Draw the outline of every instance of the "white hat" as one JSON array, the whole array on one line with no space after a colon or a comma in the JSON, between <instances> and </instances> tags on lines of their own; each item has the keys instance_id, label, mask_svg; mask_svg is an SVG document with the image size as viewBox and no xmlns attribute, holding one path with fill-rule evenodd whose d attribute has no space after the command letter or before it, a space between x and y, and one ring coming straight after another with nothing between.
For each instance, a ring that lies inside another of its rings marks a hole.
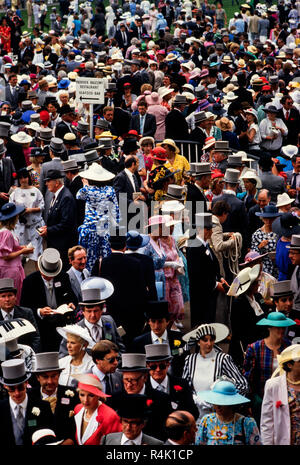
<instances>
[{"instance_id":1,"label":"white hat","mask_svg":"<svg viewBox=\"0 0 300 465\"><path fill-rule=\"evenodd\" d=\"M252 267L247 267L240 271L236 277L237 280L239 284L234 294L236 296L238 296L246 292L251 285L258 277L260 273L260 265L258 264Z\"/></svg>"},{"instance_id":2,"label":"white hat","mask_svg":"<svg viewBox=\"0 0 300 465\"><path fill-rule=\"evenodd\" d=\"M158 92L161 98L162 98L167 95L171 94L174 90L173 88L167 88L165 89L160 92Z\"/></svg>"},{"instance_id":3,"label":"white hat","mask_svg":"<svg viewBox=\"0 0 300 465\"><path fill-rule=\"evenodd\" d=\"M247 153L243 151L239 151L234 154L236 155L242 156L242 162L253 161L253 160L247 157Z\"/></svg>"},{"instance_id":4,"label":"white hat","mask_svg":"<svg viewBox=\"0 0 300 465\"><path fill-rule=\"evenodd\" d=\"M82 327L77 324L72 324L74 325L69 325L62 327L57 327L56 329L59 334L65 339L67 339L67 334L70 334L81 337L83 339L87 342L88 342L88 348L92 348L95 344L95 342L93 341L87 328Z\"/></svg>"},{"instance_id":5,"label":"white hat","mask_svg":"<svg viewBox=\"0 0 300 465\"><path fill-rule=\"evenodd\" d=\"M96 181L107 181L112 180L115 176L115 175L107 170L97 163L92 163L92 165L86 170L81 172L80 175L83 178Z\"/></svg>"},{"instance_id":6,"label":"white hat","mask_svg":"<svg viewBox=\"0 0 300 465\"><path fill-rule=\"evenodd\" d=\"M260 189L262 188L262 184L261 180L257 175L257 174L254 170L250 169L249 169L239 178L242 179L255 179L257 183L256 186L259 190Z\"/></svg>"},{"instance_id":7,"label":"white hat","mask_svg":"<svg viewBox=\"0 0 300 465\"><path fill-rule=\"evenodd\" d=\"M193 340L197 341L202 337L206 335L211 335L215 336L215 343L219 342L223 340L227 337L229 333L229 329L224 324L216 323L211 323L207 324L203 324L194 329L183 336L182 339L187 342L191 342L191 340Z\"/></svg>"},{"instance_id":8,"label":"white hat","mask_svg":"<svg viewBox=\"0 0 300 465\"><path fill-rule=\"evenodd\" d=\"M34 432L32 436L32 445L57 445L61 444L64 440L64 439L58 441L55 439L57 439L55 434L53 430L44 428L45 429L40 429Z\"/></svg>"},{"instance_id":9,"label":"white hat","mask_svg":"<svg viewBox=\"0 0 300 465\"><path fill-rule=\"evenodd\" d=\"M298 147L290 144L291 145L287 145L283 147L282 146L281 152L287 157L291 159L294 156L298 154Z\"/></svg>"},{"instance_id":10,"label":"white hat","mask_svg":"<svg viewBox=\"0 0 300 465\"><path fill-rule=\"evenodd\" d=\"M27 129L30 129L36 131L38 131L40 129L40 125L36 122L32 122L28 125L25 125L26 130Z\"/></svg>"},{"instance_id":11,"label":"white hat","mask_svg":"<svg viewBox=\"0 0 300 465\"><path fill-rule=\"evenodd\" d=\"M162 213L176 212L184 210L184 208L185 208L183 204L177 200L171 200L169 201L164 201L164 202L161 208Z\"/></svg>"},{"instance_id":12,"label":"white hat","mask_svg":"<svg viewBox=\"0 0 300 465\"><path fill-rule=\"evenodd\" d=\"M14 142L22 144L30 143L32 141L32 137L23 131L21 131L11 136L11 138Z\"/></svg>"},{"instance_id":13,"label":"white hat","mask_svg":"<svg viewBox=\"0 0 300 465\"><path fill-rule=\"evenodd\" d=\"M226 96L226 100L231 101L233 101L237 99L239 97L237 96L231 91L229 92L228 92Z\"/></svg>"},{"instance_id":14,"label":"white hat","mask_svg":"<svg viewBox=\"0 0 300 465\"><path fill-rule=\"evenodd\" d=\"M298 103L296 104L300 104L300 91L298 90L297 90L293 92L289 95L292 97L293 102Z\"/></svg>"},{"instance_id":15,"label":"white hat","mask_svg":"<svg viewBox=\"0 0 300 465\"><path fill-rule=\"evenodd\" d=\"M277 197L277 202L276 207L280 207L291 204L295 201L295 199L291 199L287 193L282 193L284 194L279 194Z\"/></svg>"},{"instance_id":16,"label":"white hat","mask_svg":"<svg viewBox=\"0 0 300 465\"><path fill-rule=\"evenodd\" d=\"M183 95L185 96L187 100L194 100L195 98L194 94L193 94L190 92L182 92L182 96Z\"/></svg>"}]
</instances>

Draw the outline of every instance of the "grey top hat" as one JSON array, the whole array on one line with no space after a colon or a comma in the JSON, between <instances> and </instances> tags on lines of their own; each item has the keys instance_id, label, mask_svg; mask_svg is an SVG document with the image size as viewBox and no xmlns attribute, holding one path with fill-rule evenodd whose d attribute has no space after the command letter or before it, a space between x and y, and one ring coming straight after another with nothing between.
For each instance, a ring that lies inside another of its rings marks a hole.
<instances>
[{"instance_id":1,"label":"grey top hat","mask_svg":"<svg viewBox=\"0 0 300 465\"><path fill-rule=\"evenodd\" d=\"M42 140L46 141L50 141L52 137L52 129L50 128L41 128L39 131L39 138Z\"/></svg>"},{"instance_id":2,"label":"grey top hat","mask_svg":"<svg viewBox=\"0 0 300 465\"><path fill-rule=\"evenodd\" d=\"M242 160L242 156L240 155L229 155L228 158L228 166L242 166L243 161Z\"/></svg>"},{"instance_id":3,"label":"grey top hat","mask_svg":"<svg viewBox=\"0 0 300 465\"><path fill-rule=\"evenodd\" d=\"M269 83L271 84L275 84L279 82L279 79L277 75L272 75L274 76L270 76L269 79Z\"/></svg>"},{"instance_id":4,"label":"grey top hat","mask_svg":"<svg viewBox=\"0 0 300 465\"><path fill-rule=\"evenodd\" d=\"M108 86L106 90L109 91L113 90L117 90L117 86L116 83L112 82L107 84L109 85ZM138 64L140 64L139 60L132 60L134 61L138 61Z\"/></svg>"},{"instance_id":5,"label":"grey top hat","mask_svg":"<svg viewBox=\"0 0 300 465\"><path fill-rule=\"evenodd\" d=\"M22 106L22 110L32 110L32 105L33 105L31 100L24 100L21 105Z\"/></svg>"},{"instance_id":6,"label":"grey top hat","mask_svg":"<svg viewBox=\"0 0 300 465\"><path fill-rule=\"evenodd\" d=\"M65 368L60 368L59 365L59 353L57 352L46 352L42 353L39 353L35 354L36 361L35 364L35 369L31 371L33 372L31 373L40 373L50 371L61 371Z\"/></svg>"},{"instance_id":7,"label":"grey top hat","mask_svg":"<svg viewBox=\"0 0 300 465\"><path fill-rule=\"evenodd\" d=\"M55 277L61 272L62 268L62 259L61 261L59 251L53 248L46 248L42 254L38 259L38 267L41 273L48 277Z\"/></svg>"},{"instance_id":8,"label":"grey top hat","mask_svg":"<svg viewBox=\"0 0 300 465\"><path fill-rule=\"evenodd\" d=\"M89 128L89 124L83 121L78 121L77 130L78 131L85 134L88 133Z\"/></svg>"},{"instance_id":9,"label":"grey top hat","mask_svg":"<svg viewBox=\"0 0 300 465\"><path fill-rule=\"evenodd\" d=\"M110 127L110 123L104 119L98 119L96 123L96 127L98 127L102 129L109 129Z\"/></svg>"},{"instance_id":10,"label":"grey top hat","mask_svg":"<svg viewBox=\"0 0 300 465\"><path fill-rule=\"evenodd\" d=\"M231 153L231 149L229 147L229 142L227 141L216 141L215 146L215 152L226 152Z\"/></svg>"},{"instance_id":11,"label":"grey top hat","mask_svg":"<svg viewBox=\"0 0 300 465\"><path fill-rule=\"evenodd\" d=\"M69 160L75 160L78 164L82 165L80 164L86 163L86 161L85 154L83 153L76 153L78 154L73 154L69 156Z\"/></svg>"},{"instance_id":12,"label":"grey top hat","mask_svg":"<svg viewBox=\"0 0 300 465\"><path fill-rule=\"evenodd\" d=\"M99 144L98 148L105 149L109 149L113 147L113 142L111 138L102 138L99 140Z\"/></svg>"},{"instance_id":13,"label":"grey top hat","mask_svg":"<svg viewBox=\"0 0 300 465\"><path fill-rule=\"evenodd\" d=\"M64 172L69 171L78 171L79 169L78 165L75 159L70 159L72 160L63 161L62 163Z\"/></svg>"},{"instance_id":14,"label":"grey top hat","mask_svg":"<svg viewBox=\"0 0 300 465\"><path fill-rule=\"evenodd\" d=\"M146 358L146 362L157 361L167 360L171 360L173 358L170 353L170 349L168 344L161 343L163 344L153 344L145 345Z\"/></svg>"},{"instance_id":15,"label":"grey top hat","mask_svg":"<svg viewBox=\"0 0 300 465\"><path fill-rule=\"evenodd\" d=\"M30 372L26 372L25 364L24 360L18 359L13 359L5 361L1 364L2 372L2 378L0 378L0 382L9 386L14 386L22 383L26 381L30 378L31 374Z\"/></svg>"},{"instance_id":16,"label":"grey top hat","mask_svg":"<svg viewBox=\"0 0 300 465\"><path fill-rule=\"evenodd\" d=\"M0 279L0 293L3 292L12 291L16 291L17 289L15 288L14 281L12 278L4 278Z\"/></svg>"},{"instance_id":17,"label":"grey top hat","mask_svg":"<svg viewBox=\"0 0 300 465\"><path fill-rule=\"evenodd\" d=\"M212 229L212 214L210 213L197 213L195 216L195 226L202 228Z\"/></svg>"},{"instance_id":18,"label":"grey top hat","mask_svg":"<svg viewBox=\"0 0 300 465\"><path fill-rule=\"evenodd\" d=\"M114 287L112 283L108 280L103 278L97 277L90 277L86 279L81 283L81 289L83 300L84 301L79 304L84 305L88 305L94 302L102 302L108 298L112 295L114 291ZM94 290L99 291L96 293L90 293L84 292L88 290Z\"/></svg>"},{"instance_id":19,"label":"grey top hat","mask_svg":"<svg viewBox=\"0 0 300 465\"><path fill-rule=\"evenodd\" d=\"M206 115L204 111L199 111L201 112L198 112L194 114L194 118L195 124L202 122L207 120L207 119Z\"/></svg>"},{"instance_id":20,"label":"grey top hat","mask_svg":"<svg viewBox=\"0 0 300 465\"><path fill-rule=\"evenodd\" d=\"M119 368L119 371L123 372L130 371L128 372L141 371L146 372L149 370L146 366L146 354L126 353L121 355L122 357L122 366L123 367Z\"/></svg>"},{"instance_id":21,"label":"grey top hat","mask_svg":"<svg viewBox=\"0 0 300 465\"><path fill-rule=\"evenodd\" d=\"M4 151L5 153L7 149L6 149L3 139L0 139L0 154L4 153ZM5 137L5 136L6 135L2 136Z\"/></svg>"},{"instance_id":22,"label":"grey top hat","mask_svg":"<svg viewBox=\"0 0 300 465\"><path fill-rule=\"evenodd\" d=\"M289 246L286 246L286 248L291 249L300 250L300 235L292 235L291 240L291 242Z\"/></svg>"},{"instance_id":23,"label":"grey top hat","mask_svg":"<svg viewBox=\"0 0 300 465\"><path fill-rule=\"evenodd\" d=\"M201 86L196 87L194 92L196 97L199 99L202 99L206 97L207 93L207 91L203 85L199 85Z\"/></svg>"},{"instance_id":24,"label":"grey top hat","mask_svg":"<svg viewBox=\"0 0 300 465\"><path fill-rule=\"evenodd\" d=\"M97 305L105 301L105 300L102 295L100 289L85 289L81 291L82 295L82 302L80 302L80 305L86 305L84 306L91 305Z\"/></svg>"},{"instance_id":25,"label":"grey top hat","mask_svg":"<svg viewBox=\"0 0 300 465\"><path fill-rule=\"evenodd\" d=\"M225 182L233 184L238 184L239 182L239 178L240 174L239 170L228 168L225 173L224 180Z\"/></svg>"},{"instance_id":26,"label":"grey top hat","mask_svg":"<svg viewBox=\"0 0 300 465\"><path fill-rule=\"evenodd\" d=\"M194 163L190 163L190 169L189 174L193 176L198 177L205 175L211 174L211 172L210 163L202 162L196 162Z\"/></svg>"},{"instance_id":27,"label":"grey top hat","mask_svg":"<svg viewBox=\"0 0 300 465\"><path fill-rule=\"evenodd\" d=\"M165 194L165 197L174 199L179 200L184 200L185 198L185 187L174 184L170 184L168 185L167 194Z\"/></svg>"},{"instance_id":28,"label":"grey top hat","mask_svg":"<svg viewBox=\"0 0 300 465\"><path fill-rule=\"evenodd\" d=\"M0 137L7 137L9 136L9 132L10 130L11 124L6 122L0 122Z\"/></svg>"},{"instance_id":29,"label":"grey top hat","mask_svg":"<svg viewBox=\"0 0 300 465\"><path fill-rule=\"evenodd\" d=\"M182 95L178 94L177 94L174 99L173 103L176 104L186 104L188 103L186 97Z\"/></svg>"},{"instance_id":30,"label":"grey top hat","mask_svg":"<svg viewBox=\"0 0 300 465\"><path fill-rule=\"evenodd\" d=\"M99 158L98 154L96 150L92 150L87 152L83 155L85 155L85 159L88 164L93 162L99 160Z\"/></svg>"},{"instance_id":31,"label":"grey top hat","mask_svg":"<svg viewBox=\"0 0 300 465\"><path fill-rule=\"evenodd\" d=\"M291 295L295 294L294 293L291 289L291 281L289 280L285 280L283 281L279 281L274 283L273 286L273 297L281 297Z\"/></svg>"},{"instance_id":32,"label":"grey top hat","mask_svg":"<svg viewBox=\"0 0 300 465\"><path fill-rule=\"evenodd\" d=\"M207 87L207 89L209 93L210 94L214 94L214 93L217 89L217 85L215 84L209 84Z\"/></svg>"},{"instance_id":33,"label":"grey top hat","mask_svg":"<svg viewBox=\"0 0 300 465\"><path fill-rule=\"evenodd\" d=\"M30 116L30 122L33 122L40 123L40 115L37 113L32 113Z\"/></svg>"},{"instance_id":34,"label":"grey top hat","mask_svg":"<svg viewBox=\"0 0 300 465\"><path fill-rule=\"evenodd\" d=\"M64 144L62 139L56 137L52 137L51 140L49 147L52 151L56 153L60 153L64 152Z\"/></svg>"}]
</instances>

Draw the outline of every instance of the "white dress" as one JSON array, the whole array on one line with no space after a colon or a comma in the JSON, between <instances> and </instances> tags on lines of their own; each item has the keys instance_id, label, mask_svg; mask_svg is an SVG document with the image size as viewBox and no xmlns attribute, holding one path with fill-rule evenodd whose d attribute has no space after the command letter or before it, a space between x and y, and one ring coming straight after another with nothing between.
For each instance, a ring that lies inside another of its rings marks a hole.
<instances>
[{"instance_id":1,"label":"white dress","mask_svg":"<svg viewBox=\"0 0 300 465\"><path fill-rule=\"evenodd\" d=\"M94 361L93 363L92 357L85 353L84 358L83 356L82 364L77 366L71 364L72 357L68 355L60 359L59 360L59 367L65 369L61 373L59 379L59 383L60 385L77 387L77 381L72 376L72 374L78 374L90 372L92 367L94 366Z\"/></svg>"},{"instance_id":2,"label":"white dress","mask_svg":"<svg viewBox=\"0 0 300 465\"><path fill-rule=\"evenodd\" d=\"M44 208L44 200L41 191L32 185L29 189L24 189L17 187L10 195L9 201L19 205L25 205L26 208L41 208L40 212L23 215L26 220L26 224L18 222L15 228L15 233L21 245L27 245L31 243L34 248L34 252L27 257L37 262L39 256L43 253L42 238L35 229L45 225L44 221L42 217L42 213Z\"/></svg>"},{"instance_id":3,"label":"white dress","mask_svg":"<svg viewBox=\"0 0 300 465\"><path fill-rule=\"evenodd\" d=\"M204 357L198 353L196 359L196 365L195 372L193 380L193 384L196 395L195 394L194 399L198 407L199 411L199 420L205 415L212 412L212 406L206 402L197 397L197 393L209 390L214 380L215 362L216 356L216 352L213 348L212 351Z\"/></svg>"}]
</instances>

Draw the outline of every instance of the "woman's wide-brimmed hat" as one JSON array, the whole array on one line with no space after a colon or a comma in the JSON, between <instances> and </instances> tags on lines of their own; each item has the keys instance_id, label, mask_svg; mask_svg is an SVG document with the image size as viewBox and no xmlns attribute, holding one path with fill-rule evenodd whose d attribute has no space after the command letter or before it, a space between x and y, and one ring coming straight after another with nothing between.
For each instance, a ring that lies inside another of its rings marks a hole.
<instances>
[{"instance_id":1,"label":"woman's wide-brimmed hat","mask_svg":"<svg viewBox=\"0 0 300 465\"><path fill-rule=\"evenodd\" d=\"M38 261L38 268L40 272L44 275L48 277L54 277L58 275L61 271L62 269L62 260L61 260L59 251L53 248L48 248L43 251L42 255L39 256Z\"/></svg>"},{"instance_id":2,"label":"woman's wide-brimmed hat","mask_svg":"<svg viewBox=\"0 0 300 465\"><path fill-rule=\"evenodd\" d=\"M32 137L23 131L21 131L11 136L11 138L14 142L22 144L26 144L31 142L32 141Z\"/></svg>"},{"instance_id":3,"label":"woman's wide-brimmed hat","mask_svg":"<svg viewBox=\"0 0 300 465\"><path fill-rule=\"evenodd\" d=\"M251 169L247 169L243 175L241 176L240 177L241 180L245 179L249 179L249 180L253 179L256 180L256 187L259 189L261 189L262 185L261 179L258 177L255 171Z\"/></svg>"},{"instance_id":4,"label":"woman's wide-brimmed hat","mask_svg":"<svg viewBox=\"0 0 300 465\"><path fill-rule=\"evenodd\" d=\"M240 264L239 265L240 270L241 270L246 267L253 266L259 263L263 260L263 258L269 255L269 253L266 253L261 255L257 252L253 250L250 250L245 256L245 262Z\"/></svg>"},{"instance_id":5,"label":"woman's wide-brimmed hat","mask_svg":"<svg viewBox=\"0 0 300 465\"><path fill-rule=\"evenodd\" d=\"M206 150L209 148L213 147L215 145L216 141L216 139L212 136L205 138L205 144L202 149L203 150L205 151Z\"/></svg>"},{"instance_id":6,"label":"woman's wide-brimmed hat","mask_svg":"<svg viewBox=\"0 0 300 465\"><path fill-rule=\"evenodd\" d=\"M171 200L169 201L165 201L161 207L161 209L162 213L166 213L183 211L185 208L185 207L180 201L176 200Z\"/></svg>"},{"instance_id":7,"label":"woman's wide-brimmed hat","mask_svg":"<svg viewBox=\"0 0 300 465\"><path fill-rule=\"evenodd\" d=\"M260 273L260 265L258 264L253 267L247 267L241 270L236 277L239 283L238 287L235 293L235 296L238 296L242 294L247 291L253 282L259 277Z\"/></svg>"},{"instance_id":8,"label":"woman's wide-brimmed hat","mask_svg":"<svg viewBox=\"0 0 300 465\"><path fill-rule=\"evenodd\" d=\"M221 129L221 131L232 131L234 126L234 123L227 118L225 117L223 117L215 123L217 127Z\"/></svg>"},{"instance_id":9,"label":"woman's wide-brimmed hat","mask_svg":"<svg viewBox=\"0 0 300 465\"><path fill-rule=\"evenodd\" d=\"M288 347L281 352L281 354L277 355L278 367L273 373L271 377L272 378L280 374L280 375L284 373L283 366L284 363L292 361L300 361L300 344L293 344Z\"/></svg>"},{"instance_id":10,"label":"woman's wide-brimmed hat","mask_svg":"<svg viewBox=\"0 0 300 465\"><path fill-rule=\"evenodd\" d=\"M266 113L271 113L278 114L279 111L275 106L271 105L269 107L265 107L261 109Z\"/></svg>"},{"instance_id":11,"label":"woman's wide-brimmed hat","mask_svg":"<svg viewBox=\"0 0 300 465\"><path fill-rule=\"evenodd\" d=\"M82 374L77 374L71 375L72 377L78 381L78 389L84 390L97 396L100 397L104 398L111 397L110 395L104 393L102 384L97 376L91 373L80 373Z\"/></svg>"},{"instance_id":12,"label":"woman's wide-brimmed hat","mask_svg":"<svg viewBox=\"0 0 300 465\"><path fill-rule=\"evenodd\" d=\"M8 202L1 207L0 212L0 221L5 221L10 219L24 212L25 210L25 206L23 205L17 205L12 202Z\"/></svg>"},{"instance_id":13,"label":"woman's wide-brimmed hat","mask_svg":"<svg viewBox=\"0 0 300 465\"><path fill-rule=\"evenodd\" d=\"M108 280L104 278L92 276L83 280L81 284L82 302L79 302L80 305L88 306L91 305L97 305L105 301L112 295L114 291L114 287L112 283Z\"/></svg>"},{"instance_id":14,"label":"woman's wide-brimmed hat","mask_svg":"<svg viewBox=\"0 0 300 465\"><path fill-rule=\"evenodd\" d=\"M144 247L148 244L150 240L150 236L143 234L141 234L134 230L131 230L127 232L126 237L126 245L128 249L133 250L137 250L142 247Z\"/></svg>"},{"instance_id":15,"label":"woman's wide-brimmed hat","mask_svg":"<svg viewBox=\"0 0 300 465\"><path fill-rule=\"evenodd\" d=\"M264 207L262 212L255 212L255 215L264 218L275 218L282 215L282 213L278 211L277 207L275 205L271 204L269 204Z\"/></svg>"},{"instance_id":16,"label":"woman's wide-brimmed hat","mask_svg":"<svg viewBox=\"0 0 300 465\"><path fill-rule=\"evenodd\" d=\"M258 117L257 112L256 110L252 108L247 108L249 109L245 109L244 112L245 113L247 113L253 115L256 120L257 121L258 121Z\"/></svg>"},{"instance_id":17,"label":"woman's wide-brimmed hat","mask_svg":"<svg viewBox=\"0 0 300 465\"><path fill-rule=\"evenodd\" d=\"M81 338L87 342L88 344L88 348L92 348L95 344L95 342L93 341L87 328L82 327L76 324L71 324L73 325L67 325L63 327L57 327L56 330L64 339L67 339L67 334L69 334L77 336Z\"/></svg>"},{"instance_id":18,"label":"woman's wide-brimmed hat","mask_svg":"<svg viewBox=\"0 0 300 465\"><path fill-rule=\"evenodd\" d=\"M162 188L162 184L169 178L172 177L180 171L179 169L174 171L172 171L165 167L165 165L158 167L160 168L158 172L156 174L154 178L152 183L152 187L156 190Z\"/></svg>"},{"instance_id":19,"label":"woman's wide-brimmed hat","mask_svg":"<svg viewBox=\"0 0 300 465\"><path fill-rule=\"evenodd\" d=\"M90 180L102 182L112 180L115 176L115 175L107 170L97 163L92 163L92 164L87 170L83 171L80 173L80 177Z\"/></svg>"},{"instance_id":20,"label":"woman's wide-brimmed hat","mask_svg":"<svg viewBox=\"0 0 300 465\"><path fill-rule=\"evenodd\" d=\"M35 431L32 436L32 445L40 446L49 445L58 445L62 444L63 441L64 443L64 439L58 441L54 431L50 429L46 428L42 428Z\"/></svg>"},{"instance_id":21,"label":"woman's wide-brimmed hat","mask_svg":"<svg viewBox=\"0 0 300 465\"><path fill-rule=\"evenodd\" d=\"M21 359L10 359L12 360L7 360L1 363L2 372L2 376L0 379L0 383L9 386L14 386L26 382L30 378L31 374L30 372L26 372L25 362Z\"/></svg>"},{"instance_id":22,"label":"woman's wide-brimmed hat","mask_svg":"<svg viewBox=\"0 0 300 465\"><path fill-rule=\"evenodd\" d=\"M300 227L299 218L291 212L286 212L288 213L284 213L272 223L272 231L276 233L280 238L282 236L287 237L291 237L296 234L300 234Z\"/></svg>"},{"instance_id":23,"label":"woman's wide-brimmed hat","mask_svg":"<svg viewBox=\"0 0 300 465\"><path fill-rule=\"evenodd\" d=\"M200 340L200 338L205 336L210 335L215 337L215 343L225 340L229 333L229 329L224 324L218 323L210 323L208 324L203 324L199 326L191 331L185 334L182 339L187 342L191 342L191 340L196 342Z\"/></svg>"},{"instance_id":24,"label":"woman's wide-brimmed hat","mask_svg":"<svg viewBox=\"0 0 300 465\"><path fill-rule=\"evenodd\" d=\"M157 144L159 146L167 145L173 147L175 149L175 153L179 153L180 151L178 147L174 141L175 140L169 139L164 139L162 142Z\"/></svg>"},{"instance_id":25,"label":"woman's wide-brimmed hat","mask_svg":"<svg viewBox=\"0 0 300 465\"><path fill-rule=\"evenodd\" d=\"M153 137L149 136L145 136L143 137L139 140L139 144L141 148L142 146L145 142L151 142L153 147L154 147L155 143L155 141Z\"/></svg>"},{"instance_id":26,"label":"woman's wide-brimmed hat","mask_svg":"<svg viewBox=\"0 0 300 465\"><path fill-rule=\"evenodd\" d=\"M222 380L218 380L212 385L211 390L199 392L197 395L200 399L211 404L216 405L227 405L227 406L240 404L250 402L249 399L239 394L236 387L233 382Z\"/></svg>"},{"instance_id":27,"label":"woman's wide-brimmed hat","mask_svg":"<svg viewBox=\"0 0 300 465\"><path fill-rule=\"evenodd\" d=\"M146 228L162 224L165 224L167 221L167 219L165 215L154 215L148 219L148 225L145 226L145 228Z\"/></svg>"},{"instance_id":28,"label":"woman's wide-brimmed hat","mask_svg":"<svg viewBox=\"0 0 300 465\"><path fill-rule=\"evenodd\" d=\"M264 318L260 320L255 324L259 326L278 327L288 327L296 324L297 323L293 320L287 317L282 313L281 312L273 311L268 314L267 318Z\"/></svg>"}]
</instances>

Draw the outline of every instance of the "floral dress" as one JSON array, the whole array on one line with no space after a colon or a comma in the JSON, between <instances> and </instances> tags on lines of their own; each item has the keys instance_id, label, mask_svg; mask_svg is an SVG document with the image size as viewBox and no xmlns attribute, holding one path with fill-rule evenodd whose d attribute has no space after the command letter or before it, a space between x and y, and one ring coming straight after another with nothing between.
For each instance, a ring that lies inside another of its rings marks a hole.
<instances>
[{"instance_id":1,"label":"floral dress","mask_svg":"<svg viewBox=\"0 0 300 465\"><path fill-rule=\"evenodd\" d=\"M224 423L220 421L215 413L212 413L204 416L201 420L196 436L195 445L257 445L261 444L258 427L254 419L250 417L245 417L241 415L235 414L235 421L228 423Z\"/></svg>"},{"instance_id":2,"label":"floral dress","mask_svg":"<svg viewBox=\"0 0 300 465\"><path fill-rule=\"evenodd\" d=\"M23 189L18 187L11 193L9 201L19 205L25 205L26 208L40 208L40 211L35 213L31 213L24 215L25 223L18 221L15 228L15 234L18 239L20 244L24 245L28 245L31 243L34 248L34 252L26 257L36 262L43 251L43 238L37 233L36 229L44 225L44 221L42 217L44 206L44 199L41 192L36 187L32 186L28 189Z\"/></svg>"},{"instance_id":3,"label":"floral dress","mask_svg":"<svg viewBox=\"0 0 300 465\"><path fill-rule=\"evenodd\" d=\"M295 390L289 383L288 385L288 400L290 412L291 426L291 445L300 445L300 420L299 422L300 414L299 416L300 408L300 392Z\"/></svg>"},{"instance_id":4,"label":"floral dress","mask_svg":"<svg viewBox=\"0 0 300 465\"><path fill-rule=\"evenodd\" d=\"M257 252L261 255L267 252L276 251L276 248L278 236L273 232L267 233L263 232L261 228L260 228L254 232L252 236L251 246L251 250L253 250ZM267 256L262 259L262 271L268 273L277 278L278 274L277 267L273 263L271 259ZM263 248L259 248L258 245L264 240L268 240L268 244Z\"/></svg>"},{"instance_id":5,"label":"floral dress","mask_svg":"<svg viewBox=\"0 0 300 465\"><path fill-rule=\"evenodd\" d=\"M110 226L116 225L120 220L120 216L119 207L116 194L114 188L111 186L98 187L94 186L85 186L77 192L76 198L86 202L85 211L85 218L83 224L78 228L79 234L79 244L86 248L87 252L87 268L90 272L97 259L108 256L111 252L109 242L110 233L109 235Z\"/></svg>"},{"instance_id":6,"label":"floral dress","mask_svg":"<svg viewBox=\"0 0 300 465\"><path fill-rule=\"evenodd\" d=\"M39 184L40 174L38 171L36 171L31 165L27 167L28 172L29 171L32 183L32 185L38 188L39 188Z\"/></svg>"},{"instance_id":7,"label":"floral dress","mask_svg":"<svg viewBox=\"0 0 300 465\"><path fill-rule=\"evenodd\" d=\"M161 247L155 243L155 242L150 236L150 241L144 249L143 254L150 256L153 260L155 272L155 279L156 283L161 283L162 287L162 299L165 299L166 287L166 280L165 275L163 269L164 264L166 260L166 256Z\"/></svg>"}]
</instances>

